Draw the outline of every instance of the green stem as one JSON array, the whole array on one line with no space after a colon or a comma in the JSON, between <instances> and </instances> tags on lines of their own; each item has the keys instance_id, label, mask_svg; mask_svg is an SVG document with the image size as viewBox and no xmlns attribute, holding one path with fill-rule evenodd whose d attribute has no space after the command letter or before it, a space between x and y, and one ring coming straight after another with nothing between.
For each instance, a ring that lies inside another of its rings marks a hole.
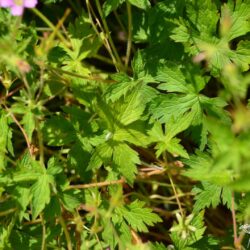
<instances>
[{"instance_id":1,"label":"green stem","mask_svg":"<svg viewBox=\"0 0 250 250\"><path fill-rule=\"evenodd\" d=\"M131 52L132 44L132 17L131 6L129 2L127 0L126 3L127 7L128 23L128 33L127 31L128 36L127 41L127 46L126 55L125 64L126 70L127 70L129 62Z\"/></svg>"},{"instance_id":2,"label":"green stem","mask_svg":"<svg viewBox=\"0 0 250 250\"><path fill-rule=\"evenodd\" d=\"M40 127L39 121L37 117L35 117L35 121L37 130L37 135L39 147L39 159L42 167L43 165L44 167L44 151L43 138L42 133Z\"/></svg>"},{"instance_id":3,"label":"green stem","mask_svg":"<svg viewBox=\"0 0 250 250\"><path fill-rule=\"evenodd\" d=\"M113 65L113 61L108 58L105 57L101 55L95 54L97 55L93 55L92 57L108 64L109 64Z\"/></svg>"},{"instance_id":4,"label":"green stem","mask_svg":"<svg viewBox=\"0 0 250 250\"><path fill-rule=\"evenodd\" d=\"M5 211L0 212L0 217L5 216L14 212L18 209L16 208L11 208Z\"/></svg>"},{"instance_id":5,"label":"green stem","mask_svg":"<svg viewBox=\"0 0 250 250\"><path fill-rule=\"evenodd\" d=\"M98 25L102 33L105 34L105 32L93 10L90 4L89 0L86 0L87 10L88 10L89 18L91 22L93 29L98 36L99 36L108 52L109 53L112 60L112 64L115 65L116 69L119 71L117 64L118 64L116 59L111 48L108 40L105 36L100 33L99 32L96 26L97 25ZM91 12L97 24L95 25L94 21L91 15Z\"/></svg>"},{"instance_id":6,"label":"green stem","mask_svg":"<svg viewBox=\"0 0 250 250\"><path fill-rule=\"evenodd\" d=\"M37 9L35 8L30 9L45 23L54 31L57 31L55 32L58 37L61 41L63 43L68 47L70 46L70 44L61 33L53 23L44 15Z\"/></svg>"},{"instance_id":7,"label":"green stem","mask_svg":"<svg viewBox=\"0 0 250 250\"><path fill-rule=\"evenodd\" d=\"M176 200L181 214L184 219L184 214L182 209L180 201L178 197L177 191L176 191L174 183L172 179L172 178L168 172L168 175L172 188L173 189Z\"/></svg>"},{"instance_id":8,"label":"green stem","mask_svg":"<svg viewBox=\"0 0 250 250\"><path fill-rule=\"evenodd\" d=\"M60 216L59 219L59 221L63 229L65 236L67 244L67 249L69 250L73 250L70 236L68 231L67 226L62 216Z\"/></svg>"},{"instance_id":9,"label":"green stem","mask_svg":"<svg viewBox=\"0 0 250 250\"><path fill-rule=\"evenodd\" d=\"M40 215L42 226L42 241L41 250L46 250L46 228L43 217L44 216Z\"/></svg>"},{"instance_id":10,"label":"green stem","mask_svg":"<svg viewBox=\"0 0 250 250\"><path fill-rule=\"evenodd\" d=\"M117 66L120 71L122 69L122 65L123 65L118 53L114 44L112 37L111 37L109 29L107 24L106 19L103 14L102 9L100 3L100 1L99 0L95 0L96 5L104 27L105 32L108 38L109 43L113 52L115 57L118 64Z\"/></svg>"}]
</instances>

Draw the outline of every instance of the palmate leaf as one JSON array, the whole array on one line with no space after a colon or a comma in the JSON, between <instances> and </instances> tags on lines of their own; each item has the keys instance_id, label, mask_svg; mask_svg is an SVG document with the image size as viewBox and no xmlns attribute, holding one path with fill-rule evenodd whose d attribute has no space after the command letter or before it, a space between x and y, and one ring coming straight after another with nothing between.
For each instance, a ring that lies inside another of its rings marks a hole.
<instances>
[{"instance_id":1,"label":"palmate leaf","mask_svg":"<svg viewBox=\"0 0 250 250\"><path fill-rule=\"evenodd\" d=\"M158 88L167 91L166 95L162 93L151 101L149 110L153 118L167 124L174 118L175 123L181 124L182 119L185 114L190 114L192 117L192 123L188 126L201 126L200 136L199 134L200 149L203 150L207 142L208 131L206 125L206 119L207 115L221 118L226 123L230 123L229 115L223 108L228 104L219 97L210 98L200 93L204 88L209 78L202 76L200 70L195 67L177 65L172 62L165 62L158 71L155 79L161 82ZM170 130L171 126L169 126Z\"/></svg>"},{"instance_id":2,"label":"palmate leaf","mask_svg":"<svg viewBox=\"0 0 250 250\"><path fill-rule=\"evenodd\" d=\"M151 137L152 142L156 142L156 147L155 145L156 152L156 156L158 157L165 151L167 151L173 154L173 155L177 155L181 156L185 158L189 158L188 154L184 148L180 143L180 139L176 138L175 136L181 132L185 130L192 124L192 120L194 119L194 114L190 112L186 114L182 117L180 119L176 119L172 118L169 122L165 124L165 134L162 130L161 124L159 123L155 123L154 127L148 132Z\"/></svg>"},{"instance_id":3,"label":"palmate leaf","mask_svg":"<svg viewBox=\"0 0 250 250\"><path fill-rule=\"evenodd\" d=\"M250 19L249 21L250 15L250 1L248 0L238 0L234 5L233 1L232 1L227 4L222 6L222 12L221 16L222 16L221 20L223 23L223 18L226 14L226 18L228 18L228 14L230 16L231 20L229 19L231 25L229 29L225 35L228 41L230 41L236 38L246 34L250 31Z\"/></svg>"},{"instance_id":4,"label":"palmate leaf","mask_svg":"<svg viewBox=\"0 0 250 250\"><path fill-rule=\"evenodd\" d=\"M173 32L174 34L170 37L177 42L181 42L187 45L187 49L192 55L197 56L202 52L202 54L208 61L211 72L214 76L218 76L225 65L234 62L243 71L248 70L250 61L249 52L249 41L240 41L237 46L236 50L232 50L229 43L234 39L250 32L250 24L249 20L250 14L250 6L249 1L237 1L235 5L231 2L222 6L221 11L220 25L221 31L221 38L217 33L217 24L219 16L217 13L215 4L211 3L212 2L207 0L205 1L201 1L194 5L192 4L188 4L187 9L187 14L190 20L190 23L180 19L179 26ZM213 20L208 26L207 21L208 16L214 16L209 19Z\"/></svg>"},{"instance_id":5,"label":"palmate leaf","mask_svg":"<svg viewBox=\"0 0 250 250\"><path fill-rule=\"evenodd\" d=\"M139 232L148 232L148 230L147 226L153 226L155 223L162 222L161 218L156 214L152 212L153 211L149 208L144 208L145 203L141 201L137 200L135 200L135 201L128 205L122 207L116 208L116 212L125 219L130 226L135 230Z\"/></svg>"},{"instance_id":6,"label":"palmate leaf","mask_svg":"<svg viewBox=\"0 0 250 250\"><path fill-rule=\"evenodd\" d=\"M195 114L194 121L198 121L200 122L202 114L202 107L200 101L201 96L199 93L205 86L208 80L206 77L202 78L200 70L195 67L186 67L180 66L172 62L165 62L158 70L157 74L155 78L156 80L161 82L158 87L160 90L165 90L169 93L163 94L158 95L155 99L153 99L150 105L150 111L155 119L159 119L161 123L166 123L173 117L177 119L183 116L187 112L192 112Z\"/></svg>"},{"instance_id":7,"label":"palmate leaf","mask_svg":"<svg viewBox=\"0 0 250 250\"><path fill-rule=\"evenodd\" d=\"M74 23L70 23L68 30L69 36L70 38L71 48L69 48L63 44L59 45L66 53L62 62L62 68L67 71L79 73L82 75L89 75L90 71L88 67L83 63L83 60L96 54L102 43L98 36L95 33L92 28L91 23L87 14L82 11L82 13L80 17L76 19Z\"/></svg>"}]
</instances>

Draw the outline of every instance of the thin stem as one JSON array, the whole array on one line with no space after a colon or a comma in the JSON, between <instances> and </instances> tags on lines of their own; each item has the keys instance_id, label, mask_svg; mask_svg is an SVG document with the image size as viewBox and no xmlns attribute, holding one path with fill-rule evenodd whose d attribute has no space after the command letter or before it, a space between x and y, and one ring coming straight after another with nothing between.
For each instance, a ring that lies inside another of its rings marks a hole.
<instances>
[{"instance_id":1,"label":"thin stem","mask_svg":"<svg viewBox=\"0 0 250 250\"><path fill-rule=\"evenodd\" d=\"M59 221L63 229L65 236L65 237L67 244L67 249L69 250L73 250L70 236L68 231L67 226L62 216L60 216L59 219Z\"/></svg>"},{"instance_id":2,"label":"thin stem","mask_svg":"<svg viewBox=\"0 0 250 250\"><path fill-rule=\"evenodd\" d=\"M123 178L118 180L112 181L108 181L95 183L85 184L72 185L67 188L68 189L84 189L94 187L102 187L112 185L121 184L125 183L125 179Z\"/></svg>"},{"instance_id":3,"label":"thin stem","mask_svg":"<svg viewBox=\"0 0 250 250\"><path fill-rule=\"evenodd\" d=\"M32 151L32 147L30 142L28 136L23 128L12 112L10 110L4 103L3 105L6 110L7 110L11 117L14 121L21 131L25 139L29 152L29 153L32 158L33 153Z\"/></svg>"},{"instance_id":4,"label":"thin stem","mask_svg":"<svg viewBox=\"0 0 250 250\"><path fill-rule=\"evenodd\" d=\"M53 30L56 31L56 34L63 44L64 43L68 48L70 45L70 44L61 33L61 32L57 30L57 29L51 21L37 9L35 8L30 9L45 23Z\"/></svg>"},{"instance_id":5,"label":"thin stem","mask_svg":"<svg viewBox=\"0 0 250 250\"><path fill-rule=\"evenodd\" d=\"M43 217L41 214L40 216L42 224L42 241L41 250L46 250L46 228Z\"/></svg>"},{"instance_id":6,"label":"thin stem","mask_svg":"<svg viewBox=\"0 0 250 250\"><path fill-rule=\"evenodd\" d=\"M237 234L237 225L235 211L235 205L234 192L232 192L232 218L233 224L234 240L234 245L236 249L240 249L239 240Z\"/></svg>"},{"instance_id":7,"label":"thin stem","mask_svg":"<svg viewBox=\"0 0 250 250\"><path fill-rule=\"evenodd\" d=\"M118 63L118 65L117 65L120 70L122 65L123 65L118 53L114 44L112 37L111 37L109 29L107 24L106 19L103 14L103 13L99 0L95 0L96 5L104 27L105 32L108 38L108 40L109 42L115 57Z\"/></svg>"},{"instance_id":8,"label":"thin stem","mask_svg":"<svg viewBox=\"0 0 250 250\"><path fill-rule=\"evenodd\" d=\"M40 127L39 121L37 117L35 119L37 134L38 141L39 147L39 159L42 167L44 164L44 151L43 138L42 133Z\"/></svg>"},{"instance_id":9,"label":"thin stem","mask_svg":"<svg viewBox=\"0 0 250 250\"><path fill-rule=\"evenodd\" d=\"M128 23L128 28L127 35L128 33L127 42L127 48L126 53L125 66L127 70L128 66L128 65L130 57L132 45L132 17L131 6L129 2L127 0L126 3L127 7Z\"/></svg>"},{"instance_id":10,"label":"thin stem","mask_svg":"<svg viewBox=\"0 0 250 250\"><path fill-rule=\"evenodd\" d=\"M60 28L62 27L64 22L70 13L71 11L70 9L66 9L66 10L63 16L58 22L53 31L50 35L46 42L47 46L47 50L49 50L51 41L53 41L53 40L56 35L56 34L60 34L58 33ZM70 45L70 43L66 42L68 43L62 42L66 45L65 46L69 47ZM67 32L64 33L67 35Z\"/></svg>"},{"instance_id":11,"label":"thin stem","mask_svg":"<svg viewBox=\"0 0 250 250\"><path fill-rule=\"evenodd\" d=\"M184 216L183 210L181 206L181 205L177 192L175 188L174 182L173 182L172 178L168 172L168 175L172 188L174 192L175 197L179 208L180 212L182 216L183 218Z\"/></svg>"},{"instance_id":12,"label":"thin stem","mask_svg":"<svg viewBox=\"0 0 250 250\"><path fill-rule=\"evenodd\" d=\"M108 58L105 57L101 55L95 54L97 55L93 55L92 57L108 64L114 65L112 64L114 64L113 61Z\"/></svg>"},{"instance_id":13,"label":"thin stem","mask_svg":"<svg viewBox=\"0 0 250 250\"><path fill-rule=\"evenodd\" d=\"M102 33L105 34L105 32L103 28L91 6L89 2L89 0L86 0L87 9L89 14L89 19L91 20L91 24L93 28L96 33L100 38L103 42L103 44L107 50L110 55L111 58L113 63L111 64L114 64L117 70L118 70L117 64L118 64L116 59L113 53L108 40L107 40L106 36L99 34L98 30L95 24L94 23L93 19L91 15L92 12L94 18Z\"/></svg>"},{"instance_id":14,"label":"thin stem","mask_svg":"<svg viewBox=\"0 0 250 250\"><path fill-rule=\"evenodd\" d=\"M113 12L116 19L121 28L125 33L126 31L125 26L124 25L120 19L117 13L117 11L115 11Z\"/></svg>"},{"instance_id":15,"label":"thin stem","mask_svg":"<svg viewBox=\"0 0 250 250\"><path fill-rule=\"evenodd\" d=\"M22 77L24 85L27 90L28 95L30 100L34 99L32 97L32 93L29 85L25 75L23 74L22 73Z\"/></svg>"},{"instance_id":16,"label":"thin stem","mask_svg":"<svg viewBox=\"0 0 250 250\"><path fill-rule=\"evenodd\" d=\"M5 211L0 212L0 217L5 216L14 212L18 209L16 208L11 208Z\"/></svg>"}]
</instances>

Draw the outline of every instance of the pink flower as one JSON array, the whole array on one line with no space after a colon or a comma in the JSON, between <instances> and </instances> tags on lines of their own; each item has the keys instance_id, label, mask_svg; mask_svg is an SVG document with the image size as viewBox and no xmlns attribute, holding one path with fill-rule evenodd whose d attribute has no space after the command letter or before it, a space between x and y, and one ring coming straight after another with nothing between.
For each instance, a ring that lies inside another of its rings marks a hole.
<instances>
[{"instance_id":1,"label":"pink flower","mask_svg":"<svg viewBox=\"0 0 250 250\"><path fill-rule=\"evenodd\" d=\"M15 16L19 16L23 14L24 8L34 8L37 4L37 0L0 0L0 7L9 8L11 9L11 14Z\"/></svg>"}]
</instances>

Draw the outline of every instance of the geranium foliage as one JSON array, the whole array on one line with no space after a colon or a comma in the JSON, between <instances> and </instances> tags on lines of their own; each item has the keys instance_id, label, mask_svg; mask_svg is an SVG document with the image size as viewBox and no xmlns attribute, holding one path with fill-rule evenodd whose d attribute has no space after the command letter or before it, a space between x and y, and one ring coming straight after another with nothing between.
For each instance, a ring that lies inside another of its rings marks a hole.
<instances>
[{"instance_id":1,"label":"geranium foliage","mask_svg":"<svg viewBox=\"0 0 250 250\"><path fill-rule=\"evenodd\" d=\"M153 250L176 249L180 250L203 249L246 249L249 240L243 235L249 233L250 215L250 102L249 90L250 78L249 70L250 58L250 0L158 0L99 0L70 1L52 0L28 1L0 0L0 224L0 249L62 249L95 250L136 249Z\"/></svg>"}]
</instances>

